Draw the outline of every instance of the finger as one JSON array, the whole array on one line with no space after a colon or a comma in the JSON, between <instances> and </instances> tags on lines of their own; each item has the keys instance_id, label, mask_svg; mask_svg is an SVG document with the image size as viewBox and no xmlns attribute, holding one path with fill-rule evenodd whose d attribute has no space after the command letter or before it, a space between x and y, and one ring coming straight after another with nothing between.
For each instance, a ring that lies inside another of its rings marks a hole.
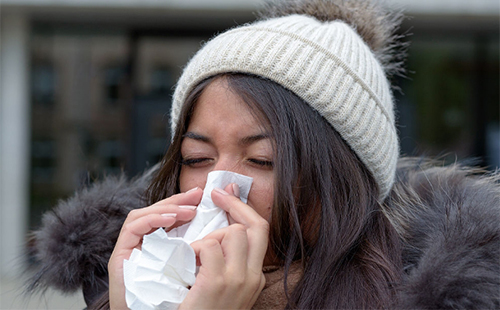
<instances>
[{"instance_id":1,"label":"finger","mask_svg":"<svg viewBox=\"0 0 500 310\"><path fill-rule=\"evenodd\" d=\"M232 183L226 186L224 190L230 194L240 199L240 192L238 184ZM226 212L229 225L235 224L236 222L228 212L227 214Z\"/></svg>"},{"instance_id":2,"label":"finger","mask_svg":"<svg viewBox=\"0 0 500 310\"><path fill-rule=\"evenodd\" d=\"M236 197L239 199L240 199L240 191L239 186L235 183L230 183L232 184L228 184L224 189L227 193Z\"/></svg>"},{"instance_id":3,"label":"finger","mask_svg":"<svg viewBox=\"0 0 500 310\"><path fill-rule=\"evenodd\" d=\"M218 275L222 274L225 270L225 264L223 252L219 241L213 238L208 239L203 239L192 243L191 245L194 250L196 256L199 260L200 264L200 273L202 267L206 273L211 274Z\"/></svg>"},{"instance_id":4,"label":"finger","mask_svg":"<svg viewBox=\"0 0 500 310\"><path fill-rule=\"evenodd\" d=\"M248 243L248 265L257 270L262 268L263 260L267 250L269 230L269 223L259 215L256 211L246 204L242 202L237 198L220 189L215 188L212 192L212 199L215 204L228 212L235 221L244 225L247 227Z\"/></svg>"},{"instance_id":5,"label":"finger","mask_svg":"<svg viewBox=\"0 0 500 310\"><path fill-rule=\"evenodd\" d=\"M148 207L143 210L132 210L127 217L123 224L123 226L128 224L141 218L156 214L156 215L167 214L176 214L176 222L171 226L165 228L171 229L178 226L182 225L188 222L193 219L196 214L196 206L181 206L171 205L160 208L154 208ZM141 212L142 216L138 217L136 216L137 212Z\"/></svg>"},{"instance_id":6,"label":"finger","mask_svg":"<svg viewBox=\"0 0 500 310\"><path fill-rule=\"evenodd\" d=\"M237 271L247 267L248 245L247 229L244 225L238 224L234 224L224 228L218 229L207 235L204 239L215 239L220 243L226 263L226 267Z\"/></svg>"},{"instance_id":7,"label":"finger","mask_svg":"<svg viewBox=\"0 0 500 310\"><path fill-rule=\"evenodd\" d=\"M150 233L156 229L162 227L170 227L176 222L176 218L177 214L173 213L169 213L165 214L149 214L140 218L125 224L123 226L116 244L115 248L122 249L131 249L136 247L141 242L144 235Z\"/></svg>"},{"instance_id":8,"label":"finger","mask_svg":"<svg viewBox=\"0 0 500 310\"><path fill-rule=\"evenodd\" d=\"M216 205L225 211L237 222L243 224L248 227L255 226L261 224L263 218L252 208L243 202L238 198L219 188L215 188L211 194L212 199L215 205Z\"/></svg>"},{"instance_id":9,"label":"finger","mask_svg":"<svg viewBox=\"0 0 500 310\"><path fill-rule=\"evenodd\" d=\"M134 220L138 218L142 217L148 214L155 213L161 214L162 213L169 213L168 209L173 206L177 206L181 205L186 206L196 206L200 203L203 192L204 191L197 187L186 192L177 194L170 197L157 202L154 204L146 208L135 209L129 214L130 220Z\"/></svg>"},{"instance_id":10,"label":"finger","mask_svg":"<svg viewBox=\"0 0 500 310\"><path fill-rule=\"evenodd\" d=\"M229 213L225 213L227 214L227 217L229 225L231 225L237 223L232 217Z\"/></svg>"}]
</instances>

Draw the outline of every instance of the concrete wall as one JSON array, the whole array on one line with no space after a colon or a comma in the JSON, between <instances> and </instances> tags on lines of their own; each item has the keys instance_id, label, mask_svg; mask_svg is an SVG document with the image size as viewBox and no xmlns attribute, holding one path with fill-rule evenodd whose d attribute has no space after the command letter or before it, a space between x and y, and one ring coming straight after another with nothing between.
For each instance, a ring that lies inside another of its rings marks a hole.
<instances>
[{"instance_id":1,"label":"concrete wall","mask_svg":"<svg viewBox=\"0 0 500 310\"><path fill-rule=\"evenodd\" d=\"M27 222L28 196L29 140L28 59L28 40L29 30L27 17L20 13L13 13L2 17L1 23L0 52L0 186L0 234L1 242L0 271L2 276L14 276L18 274L20 258L23 252Z\"/></svg>"},{"instance_id":2,"label":"concrete wall","mask_svg":"<svg viewBox=\"0 0 500 310\"><path fill-rule=\"evenodd\" d=\"M155 8L158 9L165 8L176 9L218 9L220 10L247 9L251 10L265 2L264 0L247 0L243 1L239 0L171 0L167 1L149 0L68 0L64 1L58 0L2 0L2 5L25 7L40 7L67 8L71 7L94 8L113 8L118 9L122 8L147 9ZM498 14L500 5L498 0L421 0L417 1L413 0L384 0L390 6L399 6L403 7L410 13L442 14L493 15Z\"/></svg>"}]
</instances>

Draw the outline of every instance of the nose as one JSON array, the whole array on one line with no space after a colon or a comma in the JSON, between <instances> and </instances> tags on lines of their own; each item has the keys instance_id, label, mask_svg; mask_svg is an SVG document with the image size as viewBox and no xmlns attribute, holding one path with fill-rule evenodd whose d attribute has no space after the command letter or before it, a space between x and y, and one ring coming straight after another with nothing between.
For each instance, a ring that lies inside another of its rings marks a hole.
<instances>
[{"instance_id":1,"label":"nose","mask_svg":"<svg viewBox=\"0 0 500 310\"><path fill-rule=\"evenodd\" d=\"M241 173L241 166L238 159L234 158L230 156L225 156L223 155L218 158L216 163L213 167L212 171L222 170L225 171L229 171L239 173Z\"/></svg>"}]
</instances>

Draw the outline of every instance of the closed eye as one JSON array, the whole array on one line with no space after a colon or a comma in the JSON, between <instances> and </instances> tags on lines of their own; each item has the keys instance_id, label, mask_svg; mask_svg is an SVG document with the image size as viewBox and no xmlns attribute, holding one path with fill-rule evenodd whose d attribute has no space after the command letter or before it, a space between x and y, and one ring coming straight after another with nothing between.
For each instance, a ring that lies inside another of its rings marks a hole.
<instances>
[{"instance_id":1,"label":"closed eye","mask_svg":"<svg viewBox=\"0 0 500 310\"><path fill-rule=\"evenodd\" d=\"M270 161L255 159L249 159L250 162L257 165L261 166L268 167L272 168L273 167L273 163L274 162Z\"/></svg>"},{"instance_id":2,"label":"closed eye","mask_svg":"<svg viewBox=\"0 0 500 310\"><path fill-rule=\"evenodd\" d=\"M182 158L181 163L181 165L192 167L194 167L203 163L207 162L211 160L211 158L187 158L189 159Z\"/></svg>"}]
</instances>

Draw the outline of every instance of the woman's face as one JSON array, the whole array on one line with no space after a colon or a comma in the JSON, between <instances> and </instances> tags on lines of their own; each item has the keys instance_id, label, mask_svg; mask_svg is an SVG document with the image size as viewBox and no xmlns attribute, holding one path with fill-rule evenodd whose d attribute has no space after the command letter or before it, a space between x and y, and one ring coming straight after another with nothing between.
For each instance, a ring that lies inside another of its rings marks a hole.
<instances>
[{"instance_id":1,"label":"woman's face","mask_svg":"<svg viewBox=\"0 0 500 310\"><path fill-rule=\"evenodd\" d=\"M225 79L219 78L210 83L205 89L197 102L186 133L184 134L181 146L182 164L180 176L180 191L184 192L195 187L204 188L208 173L215 170L226 170L253 177L253 183L248 198L248 204L260 215L268 221L273 202L274 185L272 141L269 134L260 124L243 100L230 90Z\"/></svg>"}]
</instances>

